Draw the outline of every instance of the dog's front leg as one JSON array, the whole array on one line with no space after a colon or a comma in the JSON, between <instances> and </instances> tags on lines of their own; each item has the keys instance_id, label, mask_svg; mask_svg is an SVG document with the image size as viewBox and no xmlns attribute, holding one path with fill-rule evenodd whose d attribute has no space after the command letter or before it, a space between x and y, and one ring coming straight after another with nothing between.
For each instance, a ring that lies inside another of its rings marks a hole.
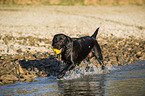
<instances>
[{"instance_id":1,"label":"dog's front leg","mask_svg":"<svg viewBox=\"0 0 145 96\"><path fill-rule=\"evenodd\" d=\"M71 53L69 61L65 62L67 63L67 66L61 71L57 77L59 79L63 77L67 71L68 71L74 68L75 67L75 63L74 63L72 54Z\"/></svg>"},{"instance_id":2,"label":"dog's front leg","mask_svg":"<svg viewBox=\"0 0 145 96\"><path fill-rule=\"evenodd\" d=\"M76 64L72 63L70 64L63 69L58 75L57 78L59 79L63 77L67 71L68 71L75 67L75 65Z\"/></svg>"},{"instance_id":3,"label":"dog's front leg","mask_svg":"<svg viewBox=\"0 0 145 96\"><path fill-rule=\"evenodd\" d=\"M68 53L70 54L65 56L65 58L67 58L65 61L65 63L68 65L58 74L57 78L59 79L63 77L67 71L68 71L75 67L75 64L73 58L73 54L72 50L67 50L67 54Z\"/></svg>"}]
</instances>

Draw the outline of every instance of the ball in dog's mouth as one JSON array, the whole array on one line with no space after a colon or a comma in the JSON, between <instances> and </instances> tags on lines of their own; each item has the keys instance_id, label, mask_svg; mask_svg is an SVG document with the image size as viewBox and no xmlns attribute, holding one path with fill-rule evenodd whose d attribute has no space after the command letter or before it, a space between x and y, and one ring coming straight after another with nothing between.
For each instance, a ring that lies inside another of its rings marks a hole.
<instances>
[{"instance_id":1,"label":"ball in dog's mouth","mask_svg":"<svg viewBox=\"0 0 145 96\"><path fill-rule=\"evenodd\" d=\"M61 48L60 50L55 48L53 48L53 50L56 54L60 54L61 52Z\"/></svg>"}]
</instances>

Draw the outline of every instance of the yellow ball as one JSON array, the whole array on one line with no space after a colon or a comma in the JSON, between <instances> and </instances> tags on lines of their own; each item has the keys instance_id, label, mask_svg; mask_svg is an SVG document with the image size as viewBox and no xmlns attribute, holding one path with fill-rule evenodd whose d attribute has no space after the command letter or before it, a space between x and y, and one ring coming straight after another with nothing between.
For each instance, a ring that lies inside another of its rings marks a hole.
<instances>
[{"instance_id":1,"label":"yellow ball","mask_svg":"<svg viewBox=\"0 0 145 96\"><path fill-rule=\"evenodd\" d=\"M56 54L60 54L62 52L58 49L53 48L53 50Z\"/></svg>"}]
</instances>

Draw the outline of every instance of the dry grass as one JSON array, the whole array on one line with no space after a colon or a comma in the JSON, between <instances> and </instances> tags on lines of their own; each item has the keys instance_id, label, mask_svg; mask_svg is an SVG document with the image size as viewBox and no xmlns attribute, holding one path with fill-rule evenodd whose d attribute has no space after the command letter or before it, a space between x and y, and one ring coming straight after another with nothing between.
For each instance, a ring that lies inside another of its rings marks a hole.
<instances>
[{"instance_id":1,"label":"dry grass","mask_svg":"<svg viewBox=\"0 0 145 96\"><path fill-rule=\"evenodd\" d=\"M53 37L53 35L59 33L63 33L68 35L72 37L76 37L93 34L93 33L97 27L101 27L99 33L98 38L100 41L102 37L112 36L112 35L119 38L127 38L130 36L135 36L135 38L140 39L145 39L145 6L128 5L122 6L22 6L12 6L10 7L2 5L0 8L0 34L1 32L0 39L0 54L16 54L18 49L22 49L25 51L29 48L31 48L31 51L40 51L44 52L47 51L51 52L51 41ZM11 36L14 38L12 39L8 38L8 41L4 40L6 36ZM33 37L37 38L37 41L32 41L34 40L30 38ZM35 42L37 44L30 44L31 42ZM24 42L24 38L28 39ZM22 37L23 39L19 39L17 38ZM41 40L40 39L46 39L44 40L39 41ZM48 40L48 42L45 41ZM28 42L31 41L30 43Z\"/></svg>"}]
</instances>

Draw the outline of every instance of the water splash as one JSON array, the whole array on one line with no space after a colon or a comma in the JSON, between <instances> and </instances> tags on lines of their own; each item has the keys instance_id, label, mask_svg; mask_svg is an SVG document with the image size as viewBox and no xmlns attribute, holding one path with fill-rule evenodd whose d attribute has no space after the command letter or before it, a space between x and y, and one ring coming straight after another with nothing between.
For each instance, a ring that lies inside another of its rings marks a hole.
<instances>
[{"instance_id":1,"label":"water splash","mask_svg":"<svg viewBox=\"0 0 145 96\"><path fill-rule=\"evenodd\" d=\"M105 66L107 67L103 70L102 71L101 67L97 67L95 64L86 62L83 62L83 64L81 64L78 66L77 66L72 70L66 73L62 80L68 80L80 78L87 75L101 74L105 74L110 72L108 71L112 69L112 66Z\"/></svg>"}]
</instances>

